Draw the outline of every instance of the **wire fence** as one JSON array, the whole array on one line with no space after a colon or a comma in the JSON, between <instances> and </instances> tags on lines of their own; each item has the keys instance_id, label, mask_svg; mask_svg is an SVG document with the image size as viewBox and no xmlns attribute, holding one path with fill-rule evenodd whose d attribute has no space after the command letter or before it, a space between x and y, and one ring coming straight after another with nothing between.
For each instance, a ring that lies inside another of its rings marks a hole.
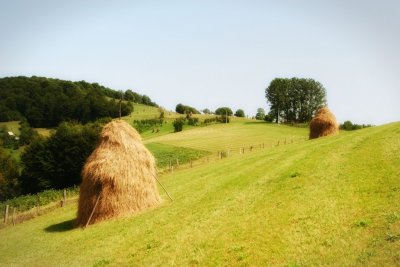
<instances>
[{"instance_id":1,"label":"wire fence","mask_svg":"<svg viewBox=\"0 0 400 267\"><path fill-rule=\"evenodd\" d=\"M179 158L171 158L168 166L158 170L158 175L174 173L175 171L188 169L214 162L238 155L245 155L257 151L269 149L276 147L297 143L309 139L299 138L289 138L275 141L276 142L261 143L253 145L241 146L233 146L227 149L217 151L212 154L202 158L190 160L184 163L180 163ZM3 218L3 222L0 226L1 228L23 222L49 212L56 209L65 207L68 204L76 204L78 200L78 195L67 196L67 191L64 189L62 194L60 193L60 202L55 202L42 206L38 196L37 205L33 208L26 211L18 212L17 208L7 204L4 208Z\"/></svg>"},{"instance_id":2,"label":"wire fence","mask_svg":"<svg viewBox=\"0 0 400 267\"><path fill-rule=\"evenodd\" d=\"M269 149L276 147L297 143L307 140L309 139L301 137L302 138L287 138L274 141L265 142L252 145L242 145L232 146L226 149L219 150L216 152L214 152L210 155L197 159L189 160L184 163L180 163L179 158L171 158L168 166L165 167L158 170L159 175L171 173L175 171L179 170L192 168L227 158L238 155L244 155L252 152Z\"/></svg>"}]
</instances>

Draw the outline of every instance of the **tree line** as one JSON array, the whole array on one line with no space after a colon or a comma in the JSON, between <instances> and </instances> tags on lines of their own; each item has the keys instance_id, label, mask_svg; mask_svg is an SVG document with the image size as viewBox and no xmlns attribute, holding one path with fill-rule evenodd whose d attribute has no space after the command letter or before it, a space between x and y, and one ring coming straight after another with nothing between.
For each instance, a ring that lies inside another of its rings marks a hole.
<instances>
[{"instance_id":1,"label":"tree line","mask_svg":"<svg viewBox=\"0 0 400 267\"><path fill-rule=\"evenodd\" d=\"M275 78L265 90L265 94L267 101L270 105L270 116L274 118L276 122L293 123L300 123L309 122L316 111L322 106L326 106L326 91L322 84L312 79L296 78Z\"/></svg>"},{"instance_id":2,"label":"tree line","mask_svg":"<svg viewBox=\"0 0 400 267\"><path fill-rule=\"evenodd\" d=\"M80 173L84 163L88 157L97 146L103 125L111 120L111 118L103 118L93 122L83 125L76 122L62 122L47 138L36 134L30 141L21 154L21 159L19 163L0 145L0 200L8 199L23 194L33 194L48 189L60 189L79 185L81 181Z\"/></svg>"},{"instance_id":3,"label":"tree line","mask_svg":"<svg viewBox=\"0 0 400 267\"><path fill-rule=\"evenodd\" d=\"M0 79L0 121L9 121L26 119L29 124L33 127L55 127L60 123L64 121L76 121L82 123L86 123L104 117L110 117L114 118L119 116L121 106L121 116L129 115L133 110L132 102L156 105L149 97L140 95L129 90L124 93L102 86L96 83L88 83L84 81L74 82L35 76L31 77L18 76L20 77L8 77ZM121 96L125 97L129 101L120 103Z\"/></svg>"}]
</instances>

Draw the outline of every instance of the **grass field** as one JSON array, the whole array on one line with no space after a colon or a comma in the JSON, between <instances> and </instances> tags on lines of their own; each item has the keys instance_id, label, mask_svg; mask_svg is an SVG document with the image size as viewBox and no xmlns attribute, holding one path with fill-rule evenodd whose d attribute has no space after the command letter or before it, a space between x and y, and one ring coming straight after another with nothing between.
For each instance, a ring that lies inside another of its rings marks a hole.
<instances>
[{"instance_id":1,"label":"grass field","mask_svg":"<svg viewBox=\"0 0 400 267\"><path fill-rule=\"evenodd\" d=\"M209 151L226 151L230 150L239 153L239 148L244 148L249 149L250 145L255 148L264 142L264 146L270 147L273 145L277 145L279 140L280 145L288 143L303 141L307 138L308 130L304 128L296 128L284 125L268 124L261 121L257 121L241 120L243 121L234 122L227 124L215 124L204 127L195 127L181 132L168 135L156 136L156 135L145 137L145 143L150 143L154 142Z\"/></svg>"},{"instance_id":2,"label":"grass field","mask_svg":"<svg viewBox=\"0 0 400 267\"><path fill-rule=\"evenodd\" d=\"M20 134L19 127L19 121L12 121L8 122L0 122L0 127L6 126L8 130L8 131L12 131L14 134L18 135Z\"/></svg>"},{"instance_id":3,"label":"grass field","mask_svg":"<svg viewBox=\"0 0 400 267\"><path fill-rule=\"evenodd\" d=\"M241 155L237 154L217 161L162 176L161 181L175 200L171 203L161 190L164 201L160 206L133 216L109 221L94 225L85 230L72 228L77 206L71 205L18 225L0 230L0 266L227 266L400 266L400 258L400 122L389 125L342 133L338 136L262 149ZM198 148L210 140L210 148L218 144L208 137L190 144L190 138L184 135L184 145ZM298 131L276 126L275 132L293 130L294 137ZM241 137L250 143L254 137L242 129L247 135ZM158 140L167 143L180 143L175 138ZM267 126L265 134L276 133ZM254 127L255 132L262 131Z\"/></svg>"}]
</instances>

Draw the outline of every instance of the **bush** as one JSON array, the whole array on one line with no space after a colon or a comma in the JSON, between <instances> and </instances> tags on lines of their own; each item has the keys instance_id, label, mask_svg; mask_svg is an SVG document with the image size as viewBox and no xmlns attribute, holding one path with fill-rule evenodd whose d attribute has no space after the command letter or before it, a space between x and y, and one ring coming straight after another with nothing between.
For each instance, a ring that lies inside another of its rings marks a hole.
<instances>
[{"instance_id":1,"label":"bush","mask_svg":"<svg viewBox=\"0 0 400 267\"><path fill-rule=\"evenodd\" d=\"M173 123L174 128L174 132L179 132L183 130L184 120L185 119L179 118L177 119L175 119Z\"/></svg>"},{"instance_id":2,"label":"bush","mask_svg":"<svg viewBox=\"0 0 400 267\"><path fill-rule=\"evenodd\" d=\"M50 137L46 139L42 137L35 139L26 149L21 157L24 168L23 172L20 178L20 182L24 193L35 193L43 190L52 188L59 189L70 187L81 183L81 170L88 156L90 155L97 145L102 127L101 123L91 123L83 126L75 123L62 123Z\"/></svg>"},{"instance_id":3,"label":"bush","mask_svg":"<svg viewBox=\"0 0 400 267\"><path fill-rule=\"evenodd\" d=\"M216 108L215 114L218 115L231 116L233 114L232 110L228 107L221 107L217 109Z\"/></svg>"},{"instance_id":4,"label":"bush","mask_svg":"<svg viewBox=\"0 0 400 267\"><path fill-rule=\"evenodd\" d=\"M180 102L179 104L177 104L175 111L180 114L189 114L187 113L196 114L200 114L200 112L196 109L193 107L181 104Z\"/></svg>"},{"instance_id":5,"label":"bush","mask_svg":"<svg viewBox=\"0 0 400 267\"><path fill-rule=\"evenodd\" d=\"M18 182L19 172L19 168L18 164L10 155L6 153L4 149L0 148L0 201L6 199L16 196L19 192Z\"/></svg>"},{"instance_id":6,"label":"bush","mask_svg":"<svg viewBox=\"0 0 400 267\"><path fill-rule=\"evenodd\" d=\"M339 128L343 130L347 130L348 131L352 130L356 130L369 127L371 127L373 126L369 124L365 125L367 124L358 125L360 124L354 124L350 121L346 121L342 124L340 124Z\"/></svg>"},{"instance_id":7,"label":"bush","mask_svg":"<svg viewBox=\"0 0 400 267\"><path fill-rule=\"evenodd\" d=\"M134 128L140 133L141 133L150 129L158 125L161 126L163 126L164 119L162 118L158 118L160 119L150 119L138 120L134 120L133 125Z\"/></svg>"},{"instance_id":8,"label":"bush","mask_svg":"<svg viewBox=\"0 0 400 267\"><path fill-rule=\"evenodd\" d=\"M245 117L245 114L243 110L241 109L239 109L235 112L235 116L238 117Z\"/></svg>"},{"instance_id":9,"label":"bush","mask_svg":"<svg viewBox=\"0 0 400 267\"><path fill-rule=\"evenodd\" d=\"M222 123L229 123L230 121L230 120L229 116L221 115L223 116L218 116L216 117L216 121Z\"/></svg>"},{"instance_id":10,"label":"bush","mask_svg":"<svg viewBox=\"0 0 400 267\"><path fill-rule=\"evenodd\" d=\"M188 125L190 125L194 126L198 125L199 121L199 120L200 119L196 118L189 117L188 120Z\"/></svg>"}]
</instances>

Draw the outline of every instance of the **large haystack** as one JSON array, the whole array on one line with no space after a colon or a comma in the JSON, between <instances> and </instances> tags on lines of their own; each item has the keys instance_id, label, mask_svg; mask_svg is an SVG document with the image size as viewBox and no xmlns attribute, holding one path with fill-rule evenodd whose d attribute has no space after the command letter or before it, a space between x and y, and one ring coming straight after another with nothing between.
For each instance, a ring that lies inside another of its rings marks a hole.
<instances>
[{"instance_id":1,"label":"large haystack","mask_svg":"<svg viewBox=\"0 0 400 267\"><path fill-rule=\"evenodd\" d=\"M91 224L110 218L135 212L155 205L160 202L160 198L157 188L155 176L156 175L155 162L154 158L142 143L140 135L127 123L121 120L115 120L104 126L101 136L100 144L94 151L87 160L82 172L82 182L80 189L79 204L77 218L77 225L82 226L86 224L98 199L98 203L90 221Z\"/></svg>"},{"instance_id":2,"label":"large haystack","mask_svg":"<svg viewBox=\"0 0 400 267\"><path fill-rule=\"evenodd\" d=\"M324 136L333 135L339 132L339 128L335 117L326 106L322 108L321 109L320 108L314 117L311 121L310 126L310 133L309 138L312 139Z\"/></svg>"}]
</instances>

